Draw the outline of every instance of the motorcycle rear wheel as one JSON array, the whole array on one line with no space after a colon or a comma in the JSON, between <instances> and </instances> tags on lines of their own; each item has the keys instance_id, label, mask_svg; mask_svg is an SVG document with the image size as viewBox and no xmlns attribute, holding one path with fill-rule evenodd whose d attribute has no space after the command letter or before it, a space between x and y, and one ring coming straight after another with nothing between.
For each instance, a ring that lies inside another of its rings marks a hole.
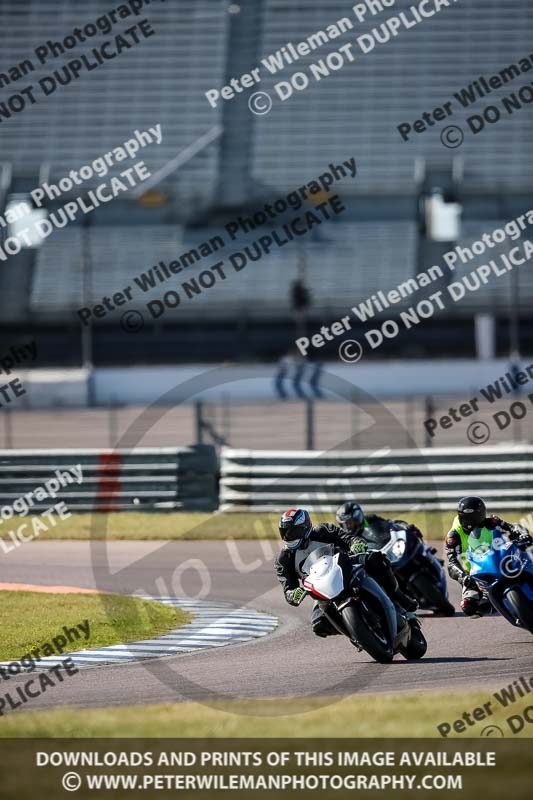
<instances>
[{"instance_id":1,"label":"motorcycle rear wheel","mask_svg":"<svg viewBox=\"0 0 533 800\"><path fill-rule=\"evenodd\" d=\"M517 589L512 589L507 593L506 597L511 603L523 627L533 634L533 609L529 600Z\"/></svg>"},{"instance_id":2,"label":"motorcycle rear wheel","mask_svg":"<svg viewBox=\"0 0 533 800\"><path fill-rule=\"evenodd\" d=\"M341 613L344 624L348 631L351 640L356 642L374 659L378 662L383 664L392 662L394 654L392 646L386 646L376 635L368 625L358 609L353 605L349 605L344 608Z\"/></svg>"}]
</instances>

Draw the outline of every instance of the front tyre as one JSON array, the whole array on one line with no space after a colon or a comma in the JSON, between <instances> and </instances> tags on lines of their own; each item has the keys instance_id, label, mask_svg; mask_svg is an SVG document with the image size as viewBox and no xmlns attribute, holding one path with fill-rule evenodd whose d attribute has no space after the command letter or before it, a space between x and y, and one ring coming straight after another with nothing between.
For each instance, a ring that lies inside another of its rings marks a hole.
<instances>
[{"instance_id":1,"label":"front tyre","mask_svg":"<svg viewBox=\"0 0 533 800\"><path fill-rule=\"evenodd\" d=\"M368 627L368 624L358 609L353 605L349 605L341 610L342 619L352 641L356 641L373 659L380 663L391 663L393 659L394 654L391 644L387 641L387 637L378 630L376 632Z\"/></svg>"},{"instance_id":2,"label":"front tyre","mask_svg":"<svg viewBox=\"0 0 533 800\"><path fill-rule=\"evenodd\" d=\"M434 609L436 614L441 614L448 617L454 616L455 612L455 608L448 600L439 586L434 583L427 575L420 572L413 581L413 585L428 606Z\"/></svg>"},{"instance_id":3,"label":"front tyre","mask_svg":"<svg viewBox=\"0 0 533 800\"><path fill-rule=\"evenodd\" d=\"M414 625L412 626L408 644L399 648L401 655L408 660L414 660L421 659L426 654L427 648L427 642L423 633L419 625Z\"/></svg>"},{"instance_id":4,"label":"front tyre","mask_svg":"<svg viewBox=\"0 0 533 800\"><path fill-rule=\"evenodd\" d=\"M518 619L523 627L533 634L533 609L530 601L517 587L509 591L505 596L505 598L511 605Z\"/></svg>"}]
</instances>

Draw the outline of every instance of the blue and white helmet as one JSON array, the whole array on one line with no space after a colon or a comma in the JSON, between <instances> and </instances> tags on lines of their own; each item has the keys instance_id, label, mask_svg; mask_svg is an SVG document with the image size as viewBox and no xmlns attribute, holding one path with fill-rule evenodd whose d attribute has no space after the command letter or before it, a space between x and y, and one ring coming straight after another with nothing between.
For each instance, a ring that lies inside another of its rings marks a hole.
<instances>
[{"instance_id":1,"label":"blue and white helmet","mask_svg":"<svg viewBox=\"0 0 533 800\"><path fill-rule=\"evenodd\" d=\"M292 508L287 511L280 517L279 524L279 529L280 535L285 544L288 549L294 550L302 546L309 537L312 529L312 523L308 512L304 509L299 509Z\"/></svg>"}]
</instances>

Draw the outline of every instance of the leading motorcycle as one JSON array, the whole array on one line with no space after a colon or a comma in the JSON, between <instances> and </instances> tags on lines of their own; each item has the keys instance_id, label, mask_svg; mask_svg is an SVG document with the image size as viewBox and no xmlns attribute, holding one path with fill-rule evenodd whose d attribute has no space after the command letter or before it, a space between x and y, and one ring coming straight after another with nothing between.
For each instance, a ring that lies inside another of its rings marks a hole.
<instances>
[{"instance_id":1,"label":"leading motorcycle","mask_svg":"<svg viewBox=\"0 0 533 800\"><path fill-rule=\"evenodd\" d=\"M323 545L311 551L301 566L304 590L318 602L326 616L338 632L348 637L359 650L364 650L379 663L390 663L398 652L407 659L420 659L426 654L427 644L416 615L397 608L378 583L366 573L364 567L354 557L335 549L332 545Z\"/></svg>"}]
</instances>

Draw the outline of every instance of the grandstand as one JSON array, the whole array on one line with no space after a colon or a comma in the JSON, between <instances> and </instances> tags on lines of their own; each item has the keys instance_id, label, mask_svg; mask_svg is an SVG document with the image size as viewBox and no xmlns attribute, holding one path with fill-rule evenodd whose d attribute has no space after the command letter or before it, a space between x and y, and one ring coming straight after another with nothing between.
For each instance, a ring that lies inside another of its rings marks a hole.
<instances>
[{"instance_id":1,"label":"grandstand","mask_svg":"<svg viewBox=\"0 0 533 800\"><path fill-rule=\"evenodd\" d=\"M158 35L0 124L4 169L0 197L4 206L10 197L26 195L46 175L51 182L124 142L135 130L161 124L164 140L141 155L152 173L165 172L150 203L132 196L100 207L83 221L53 232L39 248L22 251L0 269L0 336L8 338L17 326L38 331L45 345L44 364L56 364L61 341L68 341L74 359L81 362L78 309L130 285L134 276L214 236L236 211L252 211L270 199L298 187L333 163L354 156L358 169L356 180L341 180L337 188L348 213L320 229L320 233L276 252L164 315L164 319L135 336L107 345L117 334L120 312L96 324L92 333L95 359L142 361L155 351L162 361L213 358L257 357L276 358L284 354L297 326L323 324L376 291L388 289L430 267L456 242L430 242L421 211L423 194L438 185L462 207L462 227L457 241L465 244L526 210L533 199L533 153L530 146L531 106L466 139L460 150L446 150L440 140L440 126L402 142L396 126L440 105L481 75L489 76L531 53L533 7L523 0L471 0L460 3L371 52L283 103L276 99L271 114L254 117L246 107L250 91L213 109L205 99L205 92L258 65L265 56L350 14L352 4L333 0L325 6L309 0L257 0L252 6L216 0L182 0L148 5L144 12ZM391 351L402 355L467 353L473 349L473 313L491 311L500 326L497 346L507 350L506 319L511 310L526 313L533 297L531 272L521 271L518 285L492 283L446 314L457 319L443 337L444 318L428 323L421 338L416 330L407 346L401 336ZM1 72L29 57L43 41L63 39L72 29L110 11L108 0L91 0L81 8L65 0L5 0L0 11ZM275 97L274 84L373 27L378 21L369 15L366 22L274 77L263 70L260 88ZM291 290L299 279L309 289L311 305L296 313ZM165 168L207 134L211 142L175 170ZM69 51L31 73L32 83L73 58ZM174 286L170 285L137 295L131 307L140 308ZM493 92L487 102L493 103L528 80L524 78ZM254 236L232 243L219 257L244 247ZM408 9L413 0L397 0L394 13ZM469 111L462 109L453 120L464 127ZM195 276L201 267L193 265L183 277ZM2 98L23 84L2 88Z\"/></svg>"},{"instance_id":2,"label":"grandstand","mask_svg":"<svg viewBox=\"0 0 533 800\"><path fill-rule=\"evenodd\" d=\"M228 270L228 278L211 291L194 297L194 301L180 306L180 318L191 319L208 312L212 320L230 320L242 309L254 307L256 297L261 296L261 305L252 312L256 319L283 320L291 317L290 294L279 290L297 279L299 262L302 257L307 265L306 278L311 287L319 288L324 312L334 315L346 310L346 284L339 281L339 275L355 276L350 282L355 295L364 297L375 291L376 274L381 286L403 280L405 263L413 263L416 253L416 229L414 223L403 222L352 223L337 223L328 228L320 241L272 252L260 262L248 265L241 273L232 275L233 270ZM168 225L146 225L139 228L121 225L108 229L103 226L89 230L89 245L94 266L91 276L91 289L87 304L95 303L104 295L109 295L132 282L132 277L153 265L155 252L157 259L168 263L180 253L216 234L216 230L194 230L194 243L186 228ZM38 252L36 274L30 301L33 313L38 316L63 314L67 309L76 310L83 304L83 277L80 270L72 269L72 262L81 264L82 246L80 228L72 227L55 233L48 247L44 247ZM139 297L143 305L175 286L175 281L160 285ZM229 248L228 252L241 251L254 240L252 235L246 235ZM194 275L198 268L193 267L179 277L183 280ZM376 271L370 273L364 267L369 263L377 263ZM125 240L129 240L129 249L122 247ZM113 272L107 267L113 262Z\"/></svg>"},{"instance_id":3,"label":"grandstand","mask_svg":"<svg viewBox=\"0 0 533 800\"><path fill-rule=\"evenodd\" d=\"M25 178L32 189L43 165L48 163L52 180L112 149L130 136L134 129L142 129L160 123L164 132L163 143L150 153L150 166L154 172L218 122L218 115L204 102L202 94L203 87L223 71L227 17L219 0L180 0L179 6L159 3L145 8L145 15L157 33L137 48L87 74L1 125L3 158L12 164L15 178ZM120 5L106 0L91 0L81 7L66 0L5 0L0 10L0 42L4 69L34 55L34 50L48 40L61 40L75 28L90 22ZM217 176L217 150L213 147L179 173L179 186L171 186L179 197L196 197L204 201L213 191ZM74 49L36 68L28 84L54 72L79 53ZM114 33L126 28L144 16L126 18ZM94 42L90 39L85 47L88 51ZM102 34L97 41L111 38ZM17 90L18 82L9 89Z\"/></svg>"},{"instance_id":4,"label":"grandstand","mask_svg":"<svg viewBox=\"0 0 533 800\"><path fill-rule=\"evenodd\" d=\"M530 5L520 0L470 0L425 21L421 28L403 32L393 41L375 50L299 95L298 91L287 103L287 110L269 114L258 128L254 147L255 177L291 187L302 173L313 172L320 164L344 153L356 154L359 167L357 192L396 194L416 192L415 163L417 157L438 166L450 160L439 139L440 127L403 143L395 126L419 118L423 111L430 111L480 75L489 75L532 52L533 13ZM533 153L527 142L532 116L527 109L520 118L505 120L476 139L467 139L460 152L465 164L464 189L486 193L531 191L533 176ZM269 54L288 42L303 39L303 18L306 34L346 15L351 4L330 1L327 7L303 0L266 2L263 51ZM381 15L357 25L356 36L371 29L388 15ZM413 6L412 0L397 0L392 11L396 14ZM338 39L333 49L355 38L353 31ZM298 62L298 70L317 57L316 52ZM510 93L507 86L491 95L490 99ZM509 159L501 159L501 152L508 153Z\"/></svg>"}]
</instances>

